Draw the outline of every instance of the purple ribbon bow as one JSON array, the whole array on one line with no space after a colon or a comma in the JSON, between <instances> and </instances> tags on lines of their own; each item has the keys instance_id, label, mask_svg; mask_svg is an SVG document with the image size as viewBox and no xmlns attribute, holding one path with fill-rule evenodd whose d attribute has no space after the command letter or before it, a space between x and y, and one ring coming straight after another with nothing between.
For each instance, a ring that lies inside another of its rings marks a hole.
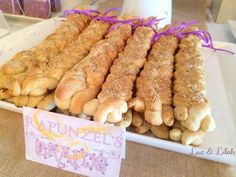
<instances>
[{"instance_id":1,"label":"purple ribbon bow","mask_svg":"<svg viewBox=\"0 0 236 177\"><path fill-rule=\"evenodd\" d=\"M186 32L182 33L181 35L185 36L190 35L196 35L202 42L202 47L208 48L216 51L221 51L229 53L233 55L234 55L234 52L233 52L229 50L217 48L214 47L212 38L209 32L201 30L196 30L198 31Z\"/></svg>"},{"instance_id":2,"label":"purple ribbon bow","mask_svg":"<svg viewBox=\"0 0 236 177\"><path fill-rule=\"evenodd\" d=\"M157 32L155 28L153 26L158 24L158 22L165 19L166 17L159 19L156 18L158 17L152 17L151 19L146 22L145 23L145 19L144 18L140 18L140 23L134 26L134 30L135 29L140 26L144 26L149 27L155 32L156 35L157 33Z\"/></svg>"},{"instance_id":3,"label":"purple ribbon bow","mask_svg":"<svg viewBox=\"0 0 236 177\"><path fill-rule=\"evenodd\" d=\"M187 23L183 22L179 24L181 25L175 26L176 25L171 25L166 31L157 33L154 37L153 39L153 43L154 42L160 38L161 36L166 35L172 35L178 38L178 39L182 39L189 35L196 35L202 42L202 47L208 48L212 49L216 51L220 51L227 52L231 54L234 54L234 52L230 51L225 49L215 48L213 44L212 38L209 32L203 30L199 30L188 32L184 32L184 31L187 27L192 26L192 25L197 23L198 21L194 20L196 21L194 21Z\"/></svg>"},{"instance_id":4,"label":"purple ribbon bow","mask_svg":"<svg viewBox=\"0 0 236 177\"><path fill-rule=\"evenodd\" d=\"M95 17L94 19L106 22L111 24L119 22L119 19L118 21L117 16L107 16L108 13L114 11L119 11L122 9L120 8L111 8L107 10L100 16Z\"/></svg>"},{"instance_id":5,"label":"purple ribbon bow","mask_svg":"<svg viewBox=\"0 0 236 177\"><path fill-rule=\"evenodd\" d=\"M153 26L154 25L155 25L160 21L166 18L166 17L159 19L158 19L155 17L152 18L148 21L146 23L144 18L135 18L127 20L119 20L118 21L117 16L107 16L108 13L112 11L119 11L122 9L118 8L111 8L107 10L102 14L101 12L100 12L96 10L73 10L75 9L70 10L66 10L64 11L64 15L67 16L71 14L83 14L87 15L96 20L103 21L111 24L115 24L108 30L111 31L118 28L121 24L128 24L132 26L133 28L134 29L138 27L139 26L147 26L153 29L156 34L156 31Z\"/></svg>"}]
</instances>

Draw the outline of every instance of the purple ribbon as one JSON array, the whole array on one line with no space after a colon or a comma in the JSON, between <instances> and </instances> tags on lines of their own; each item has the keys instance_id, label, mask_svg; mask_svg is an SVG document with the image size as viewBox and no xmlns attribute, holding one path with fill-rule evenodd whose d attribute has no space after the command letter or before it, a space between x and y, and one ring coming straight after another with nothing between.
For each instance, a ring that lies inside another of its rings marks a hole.
<instances>
[{"instance_id":1,"label":"purple ribbon","mask_svg":"<svg viewBox=\"0 0 236 177\"><path fill-rule=\"evenodd\" d=\"M107 10L100 16L97 16L93 19L97 20L102 21L112 24L113 24L118 22L117 17L118 16L105 16L110 12L115 11L119 11L122 9L118 8L111 8Z\"/></svg>"},{"instance_id":2,"label":"purple ribbon","mask_svg":"<svg viewBox=\"0 0 236 177\"><path fill-rule=\"evenodd\" d=\"M156 35L157 33L157 32L155 28L153 26L158 24L158 22L165 19L166 17L159 19L156 18L158 17L154 17L152 18L146 22L145 23L145 19L141 18L140 21L142 22L134 26L134 30L135 29L140 26L144 26L149 27L155 32Z\"/></svg>"},{"instance_id":3,"label":"purple ribbon","mask_svg":"<svg viewBox=\"0 0 236 177\"><path fill-rule=\"evenodd\" d=\"M144 23L145 19L143 18L135 18L127 20L119 20L118 21L117 16L106 16L109 12L114 11L119 11L122 9L118 8L111 8L107 10L102 14L101 12L100 12L96 10L68 10L64 11L65 16L67 16L71 14L83 14L87 15L96 20L103 21L107 23L114 24L109 30L109 32L116 29L122 24L128 24L132 26L133 28L134 29L140 26L145 26L149 27L153 29L155 33L157 33L153 26L154 25L155 25L160 21L166 18L166 17L159 19L158 19L155 17L151 18L149 21L145 22ZM135 24L138 23L138 25Z\"/></svg>"},{"instance_id":4,"label":"purple ribbon","mask_svg":"<svg viewBox=\"0 0 236 177\"><path fill-rule=\"evenodd\" d=\"M146 26L152 28L152 29L155 33L156 35L157 33L157 32L155 28L153 26L158 24L158 22L165 19L168 15L167 11L166 13L165 11L166 17L161 18L159 19L156 17L151 18L149 21L145 22L145 19L144 18L140 18L141 23L135 26L134 25L134 29L140 26Z\"/></svg>"},{"instance_id":5,"label":"purple ribbon","mask_svg":"<svg viewBox=\"0 0 236 177\"><path fill-rule=\"evenodd\" d=\"M182 39L183 37L180 36L181 32L182 34L185 28L186 30L186 27L193 26L191 25L195 24L199 22L196 20L194 21L192 21L188 23L182 22L181 21L180 25L176 26L174 24L170 25L168 29L166 31L162 32L157 32L155 36L153 38L153 42L154 42L160 38L161 36L166 35L172 35Z\"/></svg>"},{"instance_id":6,"label":"purple ribbon","mask_svg":"<svg viewBox=\"0 0 236 177\"><path fill-rule=\"evenodd\" d=\"M208 48L212 49L216 51L220 51L227 52L231 54L234 54L234 52L230 51L225 49L215 48L213 44L212 38L209 32L203 30L199 30L188 32L184 32L184 31L187 27L192 26L192 25L197 23L199 21L193 21L188 23L183 22L179 24L181 25L175 26L176 25L171 25L166 31L157 33L154 37L153 39L153 43L154 42L160 38L161 36L166 35L172 35L178 38L178 39L182 39L189 35L196 35L202 42L202 47Z\"/></svg>"},{"instance_id":7,"label":"purple ribbon","mask_svg":"<svg viewBox=\"0 0 236 177\"><path fill-rule=\"evenodd\" d=\"M195 35L203 42L202 47L209 48L216 51L220 51L227 52L233 55L234 55L234 52L224 49L216 48L214 47L212 38L209 32L201 30L196 30L198 31L186 32L182 33L181 36L182 34L184 38L185 36L190 35Z\"/></svg>"},{"instance_id":8,"label":"purple ribbon","mask_svg":"<svg viewBox=\"0 0 236 177\"><path fill-rule=\"evenodd\" d=\"M123 24L127 24L133 26L135 25L133 24L135 21L139 21L142 19L140 18L132 18L134 19L124 20L116 20L116 23L110 28L108 32L109 32L118 28Z\"/></svg>"}]
</instances>

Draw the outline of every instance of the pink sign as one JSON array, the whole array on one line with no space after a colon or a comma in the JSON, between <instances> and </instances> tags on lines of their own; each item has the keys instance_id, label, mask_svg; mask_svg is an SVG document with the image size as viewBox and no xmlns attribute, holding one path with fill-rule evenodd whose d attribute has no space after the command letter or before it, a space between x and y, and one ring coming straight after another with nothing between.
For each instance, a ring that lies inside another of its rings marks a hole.
<instances>
[{"instance_id":1,"label":"pink sign","mask_svg":"<svg viewBox=\"0 0 236 177\"><path fill-rule=\"evenodd\" d=\"M62 169L87 176L106 177L117 177L119 176L122 153L122 149L125 145L125 133L124 129L110 125L97 123L95 122L72 117L45 111L24 107L23 109L24 127L25 139L26 159Z\"/></svg>"}]
</instances>

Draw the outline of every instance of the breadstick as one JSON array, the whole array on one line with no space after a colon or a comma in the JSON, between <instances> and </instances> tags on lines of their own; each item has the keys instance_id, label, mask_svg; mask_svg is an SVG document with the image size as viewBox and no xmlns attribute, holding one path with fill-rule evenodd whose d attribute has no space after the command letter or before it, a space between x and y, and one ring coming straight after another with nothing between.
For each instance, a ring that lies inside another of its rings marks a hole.
<instances>
[{"instance_id":1,"label":"breadstick","mask_svg":"<svg viewBox=\"0 0 236 177\"><path fill-rule=\"evenodd\" d=\"M27 95L29 94L34 96L38 96L48 91L46 90L51 90L55 89L57 85L67 70L71 69L74 65L82 60L89 52L92 47L97 41L101 40L107 31L110 25L102 21L92 20L89 25L79 36L76 41L71 44L66 48L64 52L63 52L57 56L50 59L47 64L37 68L27 76L22 85L22 94Z\"/></svg>"},{"instance_id":2,"label":"breadstick","mask_svg":"<svg viewBox=\"0 0 236 177\"><path fill-rule=\"evenodd\" d=\"M170 130L169 135L171 140L176 142L180 141L180 140L182 136L182 131L179 129L173 128L175 129Z\"/></svg>"},{"instance_id":3,"label":"breadstick","mask_svg":"<svg viewBox=\"0 0 236 177\"><path fill-rule=\"evenodd\" d=\"M148 132L149 132L150 128L151 130L151 125L149 124L145 121L143 121L142 125L138 127L136 127L135 126L134 131L139 134L144 134Z\"/></svg>"},{"instance_id":4,"label":"breadstick","mask_svg":"<svg viewBox=\"0 0 236 177\"><path fill-rule=\"evenodd\" d=\"M122 120L122 113L126 113L128 109L127 102L132 98L133 90L133 86L138 74L140 70L143 66L146 61L146 57L147 53L151 46L151 40L154 34L153 30L148 27L138 27L134 32L133 36L129 40L128 38L127 44L123 52L120 53L118 58L115 60L113 65L110 70L110 73L102 87L102 91L99 94L97 98L99 102L97 109L94 116L94 120L103 123L107 121L110 123L114 123L118 122Z\"/></svg>"},{"instance_id":5,"label":"breadstick","mask_svg":"<svg viewBox=\"0 0 236 177\"><path fill-rule=\"evenodd\" d=\"M60 52L64 51L65 46L72 42L83 30L88 24L91 18L86 15L72 15L68 17L66 21L62 23L60 27L52 34L47 37L42 43L35 47L29 50L23 51L16 54L10 61L3 65L1 69L2 73L8 75L17 74L22 72L31 67L37 64L38 60L43 61L50 58L51 57L56 55Z\"/></svg>"},{"instance_id":6,"label":"breadstick","mask_svg":"<svg viewBox=\"0 0 236 177\"><path fill-rule=\"evenodd\" d=\"M203 139L203 138L205 134L202 130L194 131L194 132L189 130L185 130L182 135L181 140L182 144L186 145L190 145L199 146L201 143L202 145Z\"/></svg>"},{"instance_id":7,"label":"breadstick","mask_svg":"<svg viewBox=\"0 0 236 177\"><path fill-rule=\"evenodd\" d=\"M175 57L175 63L174 84L174 94L173 103L175 107L174 112L175 118L180 121L183 126L192 131L198 131L200 128L204 131L212 131L215 127L215 122L211 115L210 106L206 98L205 91L205 85L203 65L203 59L200 52L200 41L198 37L194 35L189 35L182 39L179 46L179 51Z\"/></svg>"},{"instance_id":8,"label":"breadstick","mask_svg":"<svg viewBox=\"0 0 236 177\"><path fill-rule=\"evenodd\" d=\"M1 79L5 81L3 84L0 84L0 89L9 90L9 92L16 96L21 94L21 86L22 76L20 80L13 77L16 75L25 74L29 69L33 71L35 67L41 66L42 62L46 62L50 57L54 56L63 51L65 47L75 39L83 30L89 23L90 19L87 15L71 15L54 33L49 36L38 46L28 50L17 53L11 60L2 66L0 72L2 76ZM8 80L13 80L15 84L9 84ZM4 99L1 96L0 99Z\"/></svg>"},{"instance_id":9,"label":"breadstick","mask_svg":"<svg viewBox=\"0 0 236 177\"><path fill-rule=\"evenodd\" d=\"M123 50L125 43L127 39L131 34L131 26L127 24L121 24L118 28L113 30L109 32L105 39L96 43L91 50L88 56L82 60L82 62L76 65L69 71L65 75L57 87L55 93L55 100L58 107L62 109L69 109L72 114L78 114L82 112L84 104L96 97L103 83L111 65L114 60L117 56L119 52Z\"/></svg>"},{"instance_id":10,"label":"breadstick","mask_svg":"<svg viewBox=\"0 0 236 177\"><path fill-rule=\"evenodd\" d=\"M169 128L164 124L160 125L162 126L156 126L152 125L151 127L151 131L155 137L162 139L164 139L168 140L169 138Z\"/></svg>"},{"instance_id":11,"label":"breadstick","mask_svg":"<svg viewBox=\"0 0 236 177\"><path fill-rule=\"evenodd\" d=\"M142 114L134 111L132 113L132 126L136 127L140 127L143 123L144 119L143 121L143 115L140 115Z\"/></svg>"},{"instance_id":12,"label":"breadstick","mask_svg":"<svg viewBox=\"0 0 236 177\"><path fill-rule=\"evenodd\" d=\"M140 75L137 79L136 84L136 97L129 102L129 107L138 112L144 112L144 116L146 121L150 124L154 125L159 126L164 122L165 125L169 126L173 125L174 121L173 110L171 106L172 102L172 82L171 80L173 75L174 61L174 54L176 50L178 45L178 41L176 37L170 35L166 35L159 38L153 45L147 61Z\"/></svg>"},{"instance_id":13,"label":"breadstick","mask_svg":"<svg viewBox=\"0 0 236 177\"><path fill-rule=\"evenodd\" d=\"M204 135L205 135L205 132L201 130L195 131L194 132L186 129L182 130L179 128L172 128L174 129L170 130L169 134L170 138L170 140L177 142L181 140L181 143L185 145L189 145L198 146L202 144Z\"/></svg>"},{"instance_id":14,"label":"breadstick","mask_svg":"<svg viewBox=\"0 0 236 177\"><path fill-rule=\"evenodd\" d=\"M90 17L86 15L80 14L82 15L72 15L68 16L66 21L53 33L46 38L43 42L35 48L33 48L34 51L37 59L40 61L46 61L64 51L64 50L68 45L69 44L74 41L77 37L84 29L89 23L90 21Z\"/></svg>"}]
</instances>

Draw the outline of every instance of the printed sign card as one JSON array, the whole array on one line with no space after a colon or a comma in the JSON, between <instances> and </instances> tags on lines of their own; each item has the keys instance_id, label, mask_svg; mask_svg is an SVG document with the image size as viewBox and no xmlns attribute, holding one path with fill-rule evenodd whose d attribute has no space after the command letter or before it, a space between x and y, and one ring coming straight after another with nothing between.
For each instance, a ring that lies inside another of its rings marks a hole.
<instances>
[{"instance_id":1,"label":"printed sign card","mask_svg":"<svg viewBox=\"0 0 236 177\"><path fill-rule=\"evenodd\" d=\"M60 114L24 107L23 109L24 127L25 139L26 159L62 169L87 176L106 177L111 177L109 176L117 177L119 176L122 153L125 143L125 133L124 129L110 125L97 123L96 122L75 118Z\"/></svg>"}]
</instances>

